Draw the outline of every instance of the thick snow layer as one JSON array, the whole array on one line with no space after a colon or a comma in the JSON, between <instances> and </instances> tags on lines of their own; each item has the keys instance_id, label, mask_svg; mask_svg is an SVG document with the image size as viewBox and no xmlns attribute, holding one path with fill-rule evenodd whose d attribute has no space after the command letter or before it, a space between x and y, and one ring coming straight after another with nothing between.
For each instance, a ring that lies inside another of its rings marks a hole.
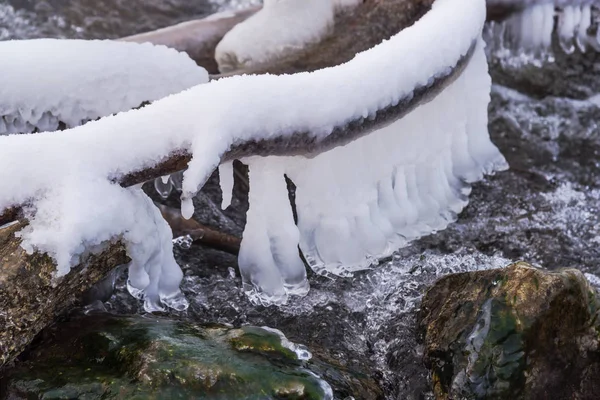
<instances>
[{"instance_id":1,"label":"thick snow layer","mask_svg":"<svg viewBox=\"0 0 600 400\"><path fill-rule=\"evenodd\" d=\"M199 67L185 54L163 46L107 41L95 41L41 39L37 40L0 42L0 135L15 133L57 130L61 121L68 127L75 127L90 120L127 110L208 81L208 75L205 69Z\"/></svg>"},{"instance_id":2,"label":"thick snow layer","mask_svg":"<svg viewBox=\"0 0 600 400\"><path fill-rule=\"evenodd\" d=\"M32 135L9 135L0 138L0 208L29 203L26 213L31 225L22 234L26 249L49 252L57 261L60 273L66 273L84 252L110 240L124 238L133 259L130 286L147 294L147 309L156 309L162 303L182 305L177 292L173 290L182 275L175 266L166 230L139 188L124 189L112 182L130 172L155 165L172 152L190 151L194 154L182 182L172 177L171 183L182 190L182 213L189 215L194 210L190 201L232 146L259 139L283 138L298 132L309 132L317 141L350 122L373 116L378 110L412 96L415 89L431 83L433 78L447 74L480 36L486 12L484 0L436 0L431 11L412 26L343 65L314 72L283 76L238 76L198 86L140 109L101 119L70 130ZM356 143L309 160L300 157L250 158L251 202L240 262L246 289L259 301L284 302L288 294L305 292L307 285L296 248L300 244L315 268L343 274L345 262L350 270L365 267L370 261L413 238L444 227L466 202L465 183L505 166L503 158L489 140L486 124L489 82L481 41L467 70L437 98L392 125ZM300 230L294 226L282 172L299 182Z\"/></svg>"},{"instance_id":3,"label":"thick snow layer","mask_svg":"<svg viewBox=\"0 0 600 400\"><path fill-rule=\"evenodd\" d=\"M263 63L320 40L333 25L334 11L334 0L264 0L264 7L256 14L236 26L226 34L216 48L215 57L219 66L219 70L223 73ZM339 1L335 0L336 6Z\"/></svg>"}]
</instances>

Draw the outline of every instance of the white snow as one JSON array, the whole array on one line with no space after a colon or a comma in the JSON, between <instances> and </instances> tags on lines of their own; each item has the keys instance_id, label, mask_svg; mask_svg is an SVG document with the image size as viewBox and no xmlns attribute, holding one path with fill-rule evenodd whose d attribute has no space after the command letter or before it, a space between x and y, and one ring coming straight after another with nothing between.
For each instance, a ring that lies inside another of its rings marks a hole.
<instances>
[{"instance_id":1,"label":"white snow","mask_svg":"<svg viewBox=\"0 0 600 400\"><path fill-rule=\"evenodd\" d=\"M228 72L266 62L312 43L316 42L326 35L333 24L334 14L334 1L338 4L339 0L264 0L264 7L254 15L236 26L226 34L216 48L215 57L221 72Z\"/></svg>"},{"instance_id":2,"label":"white snow","mask_svg":"<svg viewBox=\"0 0 600 400\"><path fill-rule=\"evenodd\" d=\"M232 145L262 138L284 137L297 132L308 132L320 139L351 121L372 116L379 110L412 95L414 89L449 71L480 36L485 17L484 0L436 0L431 11L412 26L343 65L314 72L283 76L238 76L198 86L140 109L101 119L63 132L0 136L0 210L15 204L29 204L25 212L31 224L22 234L25 248L47 252L57 260L60 275L65 273L89 249L93 249L110 240L125 239L132 259L130 287L144 292L148 310L158 309L161 303L181 308L183 303L176 288L182 274L173 259L170 232L139 188L123 189L112 181L132 171L154 165L173 152L189 151L194 155L182 183L170 176L175 189L182 188L182 212L189 216L193 211L192 199ZM246 159L250 166L251 202L240 262L246 288L259 301L284 303L288 294L305 292L308 284L296 250L299 243L313 267L338 274L363 267L411 239L445 227L466 202L466 183L506 166L502 157L489 140L486 126L490 84L481 41L466 71L439 96L390 126L345 147L308 159L297 157L275 157ZM286 171L298 186L299 229L293 223L282 174ZM38 107L37 99L26 107Z\"/></svg>"},{"instance_id":3,"label":"white snow","mask_svg":"<svg viewBox=\"0 0 600 400\"><path fill-rule=\"evenodd\" d=\"M164 46L107 41L39 39L33 40L0 41L0 135L15 133L25 133L37 131L55 131L59 126L59 122L65 123L67 127L75 127L90 120L127 110L208 81L208 74L186 55Z\"/></svg>"}]
</instances>

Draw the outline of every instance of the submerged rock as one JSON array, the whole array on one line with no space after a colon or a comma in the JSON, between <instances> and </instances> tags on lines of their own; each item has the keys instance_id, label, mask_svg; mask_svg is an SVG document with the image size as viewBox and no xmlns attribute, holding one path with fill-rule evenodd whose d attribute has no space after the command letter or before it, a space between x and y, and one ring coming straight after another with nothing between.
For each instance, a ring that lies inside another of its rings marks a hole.
<instances>
[{"instance_id":1,"label":"submerged rock","mask_svg":"<svg viewBox=\"0 0 600 400\"><path fill-rule=\"evenodd\" d=\"M0 398L17 399L173 399L180 398L241 399L333 399L332 386L316 374L327 376L327 381L354 393L353 382L357 377L322 360L314 360L306 347L292 343L279 331L269 328L247 326L237 329L221 325L196 325L162 318L118 317L103 314L77 318L46 331L39 342L0 384Z\"/></svg>"},{"instance_id":2,"label":"submerged rock","mask_svg":"<svg viewBox=\"0 0 600 400\"><path fill-rule=\"evenodd\" d=\"M600 399L600 381L596 378L600 371L599 326L597 319L600 302L597 294L580 271L571 268L550 273L521 262L502 269L453 274L442 278L429 289L423 299L419 324L424 333L424 359L431 372L435 399Z\"/></svg>"}]
</instances>

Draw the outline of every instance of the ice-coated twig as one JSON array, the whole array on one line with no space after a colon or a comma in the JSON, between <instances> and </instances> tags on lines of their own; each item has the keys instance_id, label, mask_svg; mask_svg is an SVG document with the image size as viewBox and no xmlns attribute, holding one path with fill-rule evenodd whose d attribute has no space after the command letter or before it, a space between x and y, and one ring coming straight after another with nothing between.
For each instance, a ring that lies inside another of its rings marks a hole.
<instances>
[{"instance_id":1,"label":"ice-coated twig","mask_svg":"<svg viewBox=\"0 0 600 400\"><path fill-rule=\"evenodd\" d=\"M232 235L221 232L206 226L193 219L187 220L183 219L179 209L175 209L155 202L162 215L169 224L173 231L173 235L178 237L189 235L191 239L212 248L218 249L236 255L239 253L241 239Z\"/></svg>"}]
</instances>

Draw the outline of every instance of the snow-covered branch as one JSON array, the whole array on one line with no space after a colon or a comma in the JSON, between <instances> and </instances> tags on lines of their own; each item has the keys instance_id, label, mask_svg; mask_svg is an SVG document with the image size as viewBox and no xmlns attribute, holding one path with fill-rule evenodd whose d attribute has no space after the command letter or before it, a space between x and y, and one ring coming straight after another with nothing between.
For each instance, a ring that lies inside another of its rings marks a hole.
<instances>
[{"instance_id":1,"label":"snow-covered branch","mask_svg":"<svg viewBox=\"0 0 600 400\"><path fill-rule=\"evenodd\" d=\"M259 302L284 303L289 294L303 294L307 289L306 272L297 252L298 244L310 266L318 272L344 274L370 265L416 237L444 228L466 204L469 183L506 165L487 135L487 107L490 83L480 35L485 17L484 0L436 0L431 10L415 24L342 65L309 73L233 77L202 84L144 107L61 132L0 137L0 174L6 174L0 185L0 209L26 204L24 211L31 224L21 232L25 250L46 252L56 260L59 274L66 274L87 250L117 237L125 240L131 260L130 287L145 298L147 310L185 306L178 289L181 273L173 258L170 230L155 208L139 189L123 189L119 184L138 172L139 180L149 177L141 172L169 163L176 154L183 163L191 155L182 186L182 212L187 218L193 214L192 198L222 161L238 158L250 165L250 208L239 261L246 292ZM298 225L294 225L283 178L285 173L297 186Z\"/></svg>"}]
</instances>

